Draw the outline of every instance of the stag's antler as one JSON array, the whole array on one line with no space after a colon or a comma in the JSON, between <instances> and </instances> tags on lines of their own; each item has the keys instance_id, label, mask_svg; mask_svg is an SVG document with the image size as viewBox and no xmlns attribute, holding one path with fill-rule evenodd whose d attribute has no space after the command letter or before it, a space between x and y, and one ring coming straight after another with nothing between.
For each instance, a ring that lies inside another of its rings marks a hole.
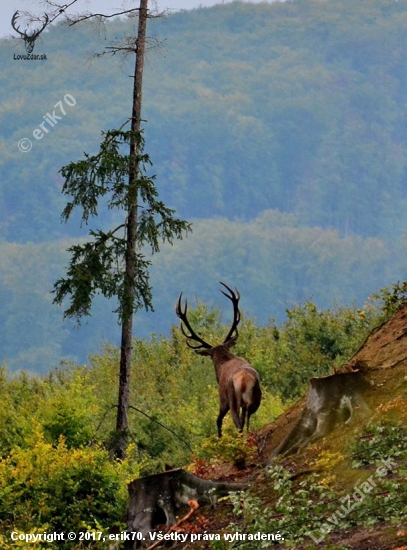
<instances>
[{"instance_id":1,"label":"stag's antler","mask_svg":"<svg viewBox=\"0 0 407 550\"><path fill-rule=\"evenodd\" d=\"M175 308L176 314L181 320L181 330L184 335L187 339L187 345L192 349L196 350L204 348L206 349L210 349L213 347L196 334L192 328L187 318L187 300L185 300L185 305L183 310L182 307L182 293L181 293ZM192 345L189 341L189 339L200 343L197 345ZM189 332L189 334L185 331L183 323Z\"/></svg>"},{"instance_id":2,"label":"stag's antler","mask_svg":"<svg viewBox=\"0 0 407 550\"><path fill-rule=\"evenodd\" d=\"M229 286L228 287L225 283L221 282L219 283L224 286L229 292L231 294L228 294L221 289L222 294L232 301L234 313L233 323L231 328L223 343L227 343L230 339L238 337L238 332L237 327L240 321L241 317L240 312L238 307L238 303L240 299L240 294L236 287L234 292Z\"/></svg>"}]
</instances>

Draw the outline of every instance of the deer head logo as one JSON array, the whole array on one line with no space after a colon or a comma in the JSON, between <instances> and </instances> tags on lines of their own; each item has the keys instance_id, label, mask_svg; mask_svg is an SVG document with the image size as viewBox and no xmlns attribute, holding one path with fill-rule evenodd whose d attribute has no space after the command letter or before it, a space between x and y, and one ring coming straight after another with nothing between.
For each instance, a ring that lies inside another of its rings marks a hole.
<instances>
[{"instance_id":1,"label":"deer head logo","mask_svg":"<svg viewBox=\"0 0 407 550\"><path fill-rule=\"evenodd\" d=\"M32 53L34 49L35 41L48 24L50 19L46 13L43 19L43 24L42 28L27 35L28 30L28 26L25 32L21 32L18 26L16 26L16 22L19 15L19 11L16 11L13 16L11 22L12 27L17 33L21 35L25 43L25 47L28 54Z\"/></svg>"}]
</instances>

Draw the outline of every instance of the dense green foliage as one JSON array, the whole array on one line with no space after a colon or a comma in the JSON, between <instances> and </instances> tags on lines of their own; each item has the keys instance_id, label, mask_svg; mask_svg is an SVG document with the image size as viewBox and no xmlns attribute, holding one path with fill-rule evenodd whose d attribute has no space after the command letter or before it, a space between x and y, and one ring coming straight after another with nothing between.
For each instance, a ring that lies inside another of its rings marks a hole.
<instances>
[{"instance_id":1,"label":"dense green foliage","mask_svg":"<svg viewBox=\"0 0 407 550\"><path fill-rule=\"evenodd\" d=\"M53 373L43 379L29 378L24 375L11 378L3 367L0 373L0 392L2 401L0 443L0 536L1 547L7 549L15 547L10 541L10 532L17 531L24 533L61 532L97 529L101 531L123 520L127 497L126 483L139 475L140 468L136 461L114 462L94 435L101 415L101 410L89 372L81 366ZM57 542L49 548L67 547L67 543ZM32 545L19 542L20 547L28 550ZM38 548L46 548L39 543Z\"/></svg>"},{"instance_id":2,"label":"dense green foliage","mask_svg":"<svg viewBox=\"0 0 407 550\"><path fill-rule=\"evenodd\" d=\"M46 375L31 377L23 373L11 375L4 366L0 371L0 539L6 547L10 531L33 532L91 529L103 532L123 523L126 503L126 482L140 475L163 471L164 465L185 466L192 462L195 472L221 459L240 465L257 454L256 440L245 435L238 437L229 415L225 420L225 438L215 438L218 397L214 371L210 360L194 353L187 347L180 329L173 327L171 336L147 340L134 339L134 346L130 425L131 439L127 460L115 463L107 451L115 434L116 384L120 350L108 344L102 353L93 357L88 367L66 364ZM310 376L327 374L333 365L342 363L358 347L372 327L382 319L382 311L370 305L365 309L348 308L323 311L311 303L288 310L288 319L278 330L273 324L260 328L254 320L244 316L235 352L248 359L260 373L264 398L260 408L252 418L251 427L256 429L270 422L283 410L284 402L303 394ZM218 310L199 304L189 312L191 323L209 341L219 341L227 331ZM53 550L73 547L57 542L46 546ZM395 434L393 440L400 445L400 438ZM357 450L366 453L366 446Z\"/></svg>"},{"instance_id":3,"label":"dense green foliage","mask_svg":"<svg viewBox=\"0 0 407 550\"><path fill-rule=\"evenodd\" d=\"M150 20L147 33L151 36L144 90L146 148L153 161L160 198L186 219L196 218L194 235L179 246L163 248L163 256L155 259L151 272L155 313L136 318L137 335L169 334L175 299L181 290L209 302L220 279L240 288L243 307L264 324L273 317L278 325L285 320L285 308L309 300L326 309L338 304L362 304L377 289L406 279L407 222L405 217L407 144L405 90L407 69L405 23L407 16L407 0L326 0L297 0L288 2L251 4L236 2ZM118 342L115 317L109 313L118 305L97 303L88 325L73 333L71 324L60 325L61 314L52 306L49 294L54 280L62 276L67 258L63 251L79 235L78 224L60 225L60 215L64 206L60 168L86 152L97 153L98 135L127 117L131 100L130 60L106 56L87 62L87 56L99 51L117 37L134 32L135 20L109 22L104 33L86 25L52 27L40 36L35 51L48 53L46 62L25 62L12 59L24 50L21 41L14 39L0 41L0 77L3 91L0 124L2 179L0 197L2 266L0 274L2 358L12 367L46 371L63 357L85 362L89 351L97 351L101 339ZM31 134L53 110L62 118L38 141ZM33 147L27 154L18 150L17 143L22 137L32 137ZM117 225L113 211L101 216L102 230ZM65 105L66 93L75 98L75 106ZM61 100L66 116L56 105Z\"/></svg>"}]
</instances>

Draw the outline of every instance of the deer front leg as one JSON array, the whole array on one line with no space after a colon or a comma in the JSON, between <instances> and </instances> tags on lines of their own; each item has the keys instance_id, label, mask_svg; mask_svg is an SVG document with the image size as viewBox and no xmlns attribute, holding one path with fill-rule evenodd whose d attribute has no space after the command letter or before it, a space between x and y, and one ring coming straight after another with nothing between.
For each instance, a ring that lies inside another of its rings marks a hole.
<instances>
[{"instance_id":1,"label":"deer front leg","mask_svg":"<svg viewBox=\"0 0 407 550\"><path fill-rule=\"evenodd\" d=\"M223 419L229 410L229 405L226 399L221 398L220 407L220 411L217 419L218 437L222 437L222 425Z\"/></svg>"}]
</instances>

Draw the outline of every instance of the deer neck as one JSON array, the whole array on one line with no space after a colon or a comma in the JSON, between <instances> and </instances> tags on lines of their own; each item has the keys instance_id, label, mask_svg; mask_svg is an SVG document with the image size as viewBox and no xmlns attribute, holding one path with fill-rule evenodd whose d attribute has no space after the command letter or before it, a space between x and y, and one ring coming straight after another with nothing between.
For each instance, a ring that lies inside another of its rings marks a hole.
<instances>
[{"instance_id":1,"label":"deer neck","mask_svg":"<svg viewBox=\"0 0 407 550\"><path fill-rule=\"evenodd\" d=\"M218 379L223 366L230 360L235 357L228 349L224 347L220 347L219 349L215 349L212 358L216 373Z\"/></svg>"}]
</instances>

